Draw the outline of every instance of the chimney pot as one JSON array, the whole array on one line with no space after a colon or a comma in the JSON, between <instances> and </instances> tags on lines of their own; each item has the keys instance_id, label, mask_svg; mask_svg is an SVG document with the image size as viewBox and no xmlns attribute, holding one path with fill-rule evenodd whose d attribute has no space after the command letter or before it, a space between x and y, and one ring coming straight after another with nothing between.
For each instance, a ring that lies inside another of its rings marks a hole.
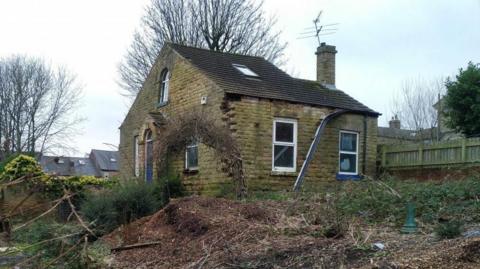
<instances>
[{"instance_id":1,"label":"chimney pot","mask_svg":"<svg viewBox=\"0 0 480 269\"><path fill-rule=\"evenodd\" d=\"M397 129L401 129L401 124L400 120L399 120L397 115L395 115L389 122L389 128Z\"/></svg>"}]
</instances>

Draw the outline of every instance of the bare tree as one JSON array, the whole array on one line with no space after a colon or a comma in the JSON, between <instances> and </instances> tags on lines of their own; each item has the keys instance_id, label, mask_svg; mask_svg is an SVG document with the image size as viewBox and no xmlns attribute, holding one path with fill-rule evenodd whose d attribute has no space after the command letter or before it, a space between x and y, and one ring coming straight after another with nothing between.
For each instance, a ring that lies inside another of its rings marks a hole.
<instances>
[{"instance_id":1,"label":"bare tree","mask_svg":"<svg viewBox=\"0 0 480 269\"><path fill-rule=\"evenodd\" d=\"M439 101L441 96L445 93L445 79L441 78L431 80L427 80L420 78L404 80L401 87L392 100L392 114L398 116L398 118L401 122L403 127L407 129L420 131L421 130L432 130L431 137L435 141L437 133L433 132L435 127L438 127L439 121L439 112L434 105Z\"/></svg>"},{"instance_id":2,"label":"bare tree","mask_svg":"<svg viewBox=\"0 0 480 269\"><path fill-rule=\"evenodd\" d=\"M131 45L119 67L120 79L120 84L126 91L127 95L136 96L162 47L165 42L170 42L218 51L261 56L277 64L281 64L286 43L282 43L279 39L280 32L273 32L276 22L274 18L267 19L263 9L263 2L256 3L251 0L152 0L151 5L147 8L139 30L135 34Z\"/></svg>"},{"instance_id":3,"label":"bare tree","mask_svg":"<svg viewBox=\"0 0 480 269\"><path fill-rule=\"evenodd\" d=\"M0 143L4 154L26 152L44 152L50 150L66 149L68 138L72 136L74 128L80 120L72 114L77 107L82 89L77 85L75 76L70 73L64 68L52 68L40 59L17 55L7 58L0 59Z\"/></svg>"}]
</instances>

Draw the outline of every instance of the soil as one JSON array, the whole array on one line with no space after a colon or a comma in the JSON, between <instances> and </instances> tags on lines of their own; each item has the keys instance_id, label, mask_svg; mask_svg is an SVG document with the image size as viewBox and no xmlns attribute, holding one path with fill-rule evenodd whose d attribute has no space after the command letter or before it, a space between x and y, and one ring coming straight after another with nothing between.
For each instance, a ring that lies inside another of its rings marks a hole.
<instances>
[{"instance_id":1,"label":"soil","mask_svg":"<svg viewBox=\"0 0 480 269\"><path fill-rule=\"evenodd\" d=\"M330 230L325 228L325 223L317 220L313 222L306 218L307 212L291 211L293 201L245 202L195 196L171 201L167 207L151 216L143 218L120 228L103 238L112 248L140 243L161 242L156 245L112 252L113 268L413 268L480 268L480 238L464 238L440 241L432 234L400 235L397 227L374 227L357 223L357 226L350 225L343 233L335 236L325 236ZM385 246L384 251L371 247L374 242L382 242Z\"/></svg>"}]
</instances>

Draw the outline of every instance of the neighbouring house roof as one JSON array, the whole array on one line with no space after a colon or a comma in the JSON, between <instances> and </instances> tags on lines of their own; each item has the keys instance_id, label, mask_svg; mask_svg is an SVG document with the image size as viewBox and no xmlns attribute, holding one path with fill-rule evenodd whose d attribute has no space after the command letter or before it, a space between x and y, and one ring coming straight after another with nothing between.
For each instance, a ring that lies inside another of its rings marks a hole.
<instances>
[{"instance_id":1,"label":"neighbouring house roof","mask_svg":"<svg viewBox=\"0 0 480 269\"><path fill-rule=\"evenodd\" d=\"M80 176L84 175L89 176L100 176L96 168L91 159L88 158L74 157L44 156L40 156L39 162L44 172L61 176Z\"/></svg>"},{"instance_id":2,"label":"neighbouring house roof","mask_svg":"<svg viewBox=\"0 0 480 269\"><path fill-rule=\"evenodd\" d=\"M400 129L396 128L384 127L378 127L378 136L381 137L393 138L405 140L417 140L417 132L412 130Z\"/></svg>"},{"instance_id":3,"label":"neighbouring house roof","mask_svg":"<svg viewBox=\"0 0 480 269\"><path fill-rule=\"evenodd\" d=\"M51 156L46 156L44 155L37 158L44 172L61 176L92 176L101 177L103 172L107 172L118 171L118 157L119 155L117 151L97 150L93 149L90 154L90 156L85 158L79 157Z\"/></svg>"},{"instance_id":4,"label":"neighbouring house roof","mask_svg":"<svg viewBox=\"0 0 480 269\"><path fill-rule=\"evenodd\" d=\"M93 154L93 160L95 161L98 168L103 171L118 171L118 167L119 155L118 151L112 151L102 150L92 149L91 154L91 158Z\"/></svg>"},{"instance_id":5,"label":"neighbouring house roof","mask_svg":"<svg viewBox=\"0 0 480 269\"><path fill-rule=\"evenodd\" d=\"M306 104L345 109L360 112L367 113L375 117L381 114L369 108L342 91L337 89L329 89L318 82L294 78L281 70L273 64L261 57L249 56L219 52L169 43L168 45L183 57L188 60L216 82L226 93L281 100ZM243 65L259 76L249 76L235 68L234 65Z\"/></svg>"},{"instance_id":6,"label":"neighbouring house roof","mask_svg":"<svg viewBox=\"0 0 480 269\"><path fill-rule=\"evenodd\" d=\"M442 140L445 133L437 134L440 136L436 138L438 129L436 127L423 129L419 130L414 130L402 129L387 127L378 127L378 137L392 138L401 140L420 141L432 141L436 139Z\"/></svg>"}]
</instances>

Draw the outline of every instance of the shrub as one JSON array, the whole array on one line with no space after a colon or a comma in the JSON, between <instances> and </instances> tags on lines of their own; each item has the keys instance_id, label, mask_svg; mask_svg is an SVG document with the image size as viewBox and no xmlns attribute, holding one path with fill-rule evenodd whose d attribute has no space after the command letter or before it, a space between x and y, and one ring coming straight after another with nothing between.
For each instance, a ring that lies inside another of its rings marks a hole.
<instances>
[{"instance_id":1,"label":"shrub","mask_svg":"<svg viewBox=\"0 0 480 269\"><path fill-rule=\"evenodd\" d=\"M455 220L457 221L450 221L443 223L438 223L435 228L435 232L437 236L441 239L449 239L457 237L462 233L463 226L463 222L459 220Z\"/></svg>"},{"instance_id":2,"label":"shrub","mask_svg":"<svg viewBox=\"0 0 480 269\"><path fill-rule=\"evenodd\" d=\"M162 195L165 199L167 203L169 198L175 198L184 196L186 191L184 186L179 176L178 175L176 176L170 176L160 179L160 184L156 186L158 187L157 190L159 193L159 195Z\"/></svg>"},{"instance_id":3,"label":"shrub","mask_svg":"<svg viewBox=\"0 0 480 269\"><path fill-rule=\"evenodd\" d=\"M132 181L114 186L110 189L97 192L87 195L81 205L81 211L87 220L94 223L96 231L101 235L105 234L112 231L117 227L123 224L126 224L136 219L152 214L165 204L166 200L162 193L162 186L158 184L148 184L131 180Z\"/></svg>"},{"instance_id":4,"label":"shrub","mask_svg":"<svg viewBox=\"0 0 480 269\"><path fill-rule=\"evenodd\" d=\"M24 176L37 177L44 177L45 175L42 170L40 166L37 162L34 157L29 156L25 155L18 155L12 159L8 159L6 163L2 166L2 173L0 174L0 178L3 182L3 180L12 181L16 179L20 178Z\"/></svg>"}]
</instances>

